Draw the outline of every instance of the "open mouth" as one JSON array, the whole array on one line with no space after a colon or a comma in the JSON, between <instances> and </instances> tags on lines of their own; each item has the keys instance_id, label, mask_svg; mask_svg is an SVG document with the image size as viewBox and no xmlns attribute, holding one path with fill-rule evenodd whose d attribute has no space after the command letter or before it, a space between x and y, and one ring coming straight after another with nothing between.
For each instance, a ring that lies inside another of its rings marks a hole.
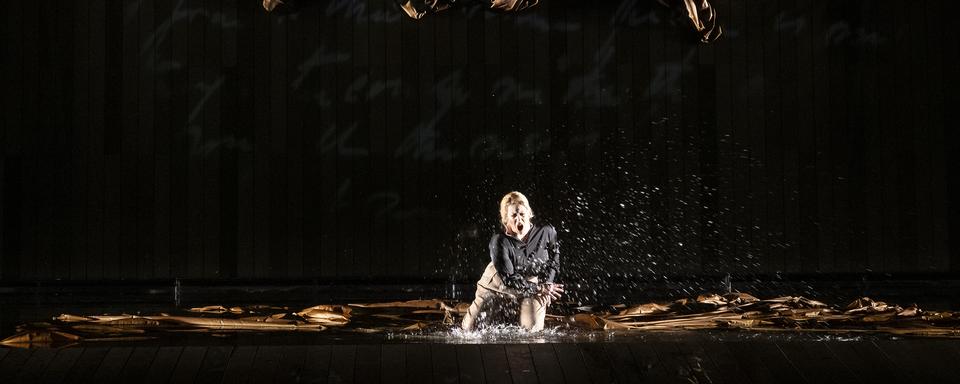
<instances>
[{"instance_id":1,"label":"open mouth","mask_svg":"<svg viewBox=\"0 0 960 384\"><path fill-rule=\"evenodd\" d=\"M516 226L519 232L521 232L523 231L525 226L524 223L517 223Z\"/></svg>"}]
</instances>

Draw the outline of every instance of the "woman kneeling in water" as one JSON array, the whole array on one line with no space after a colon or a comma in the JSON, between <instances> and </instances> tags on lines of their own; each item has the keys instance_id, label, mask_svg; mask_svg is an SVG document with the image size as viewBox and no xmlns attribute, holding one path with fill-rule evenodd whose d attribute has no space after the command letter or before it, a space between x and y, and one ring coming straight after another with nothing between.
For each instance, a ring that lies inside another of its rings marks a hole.
<instances>
[{"instance_id":1,"label":"woman kneeling in water","mask_svg":"<svg viewBox=\"0 0 960 384\"><path fill-rule=\"evenodd\" d=\"M499 296L520 301L520 326L530 331L538 331L543 329L546 310L552 300L558 299L564 290L562 285L553 283L559 268L559 250L556 230L550 225L534 226L530 220L534 214L526 197L518 192L510 192L501 199L499 210L504 232L494 234L489 242L490 262L478 282L475 299L464 316L461 326L466 331L472 330L478 317L485 310L484 305Z\"/></svg>"}]
</instances>

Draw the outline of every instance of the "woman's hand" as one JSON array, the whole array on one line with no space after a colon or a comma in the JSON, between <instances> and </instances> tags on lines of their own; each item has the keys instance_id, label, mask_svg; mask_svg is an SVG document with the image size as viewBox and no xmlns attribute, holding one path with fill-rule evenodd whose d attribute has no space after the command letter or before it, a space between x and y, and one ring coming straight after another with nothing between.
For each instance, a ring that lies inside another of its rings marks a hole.
<instances>
[{"instance_id":1,"label":"woman's hand","mask_svg":"<svg viewBox=\"0 0 960 384\"><path fill-rule=\"evenodd\" d=\"M537 299L542 305L546 305L550 301L559 299L564 291L563 285L559 284L549 283L544 284L540 285L540 290L537 295Z\"/></svg>"}]
</instances>

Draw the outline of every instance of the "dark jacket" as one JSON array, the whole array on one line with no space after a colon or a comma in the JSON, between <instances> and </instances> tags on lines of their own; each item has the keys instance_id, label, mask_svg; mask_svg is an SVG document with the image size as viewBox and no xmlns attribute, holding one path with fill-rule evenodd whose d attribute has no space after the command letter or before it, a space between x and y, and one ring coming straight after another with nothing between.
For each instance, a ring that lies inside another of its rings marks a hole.
<instances>
[{"instance_id":1,"label":"dark jacket","mask_svg":"<svg viewBox=\"0 0 960 384\"><path fill-rule=\"evenodd\" d=\"M540 283L553 282L559 270L560 265L557 233L554 227L550 225L533 225L524 242L504 233L493 234L489 244L490 257L496 268L501 279L506 286L514 289L524 297L532 296L538 292L538 285L525 279L529 277L537 276Z\"/></svg>"}]
</instances>

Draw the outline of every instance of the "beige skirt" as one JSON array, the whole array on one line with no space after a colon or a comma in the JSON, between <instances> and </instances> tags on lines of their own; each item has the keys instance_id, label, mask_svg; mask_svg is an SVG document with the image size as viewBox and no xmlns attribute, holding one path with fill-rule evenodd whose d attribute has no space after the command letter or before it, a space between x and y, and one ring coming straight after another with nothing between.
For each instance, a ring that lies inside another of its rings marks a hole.
<instances>
[{"instance_id":1,"label":"beige skirt","mask_svg":"<svg viewBox=\"0 0 960 384\"><path fill-rule=\"evenodd\" d=\"M534 297L528 297L524 298L513 289L505 285L499 275L492 261L486 268L483 274L477 283L477 289L475 298L464 317L461 326L466 331L473 330L476 320L483 316L484 311L491 308L485 308L485 304L496 295L501 295L520 300L520 309L519 318L521 327L530 331L537 331L542 330L545 318L546 308L550 303L548 298L543 304ZM534 276L525 279L530 282L539 283L538 277Z\"/></svg>"}]
</instances>

